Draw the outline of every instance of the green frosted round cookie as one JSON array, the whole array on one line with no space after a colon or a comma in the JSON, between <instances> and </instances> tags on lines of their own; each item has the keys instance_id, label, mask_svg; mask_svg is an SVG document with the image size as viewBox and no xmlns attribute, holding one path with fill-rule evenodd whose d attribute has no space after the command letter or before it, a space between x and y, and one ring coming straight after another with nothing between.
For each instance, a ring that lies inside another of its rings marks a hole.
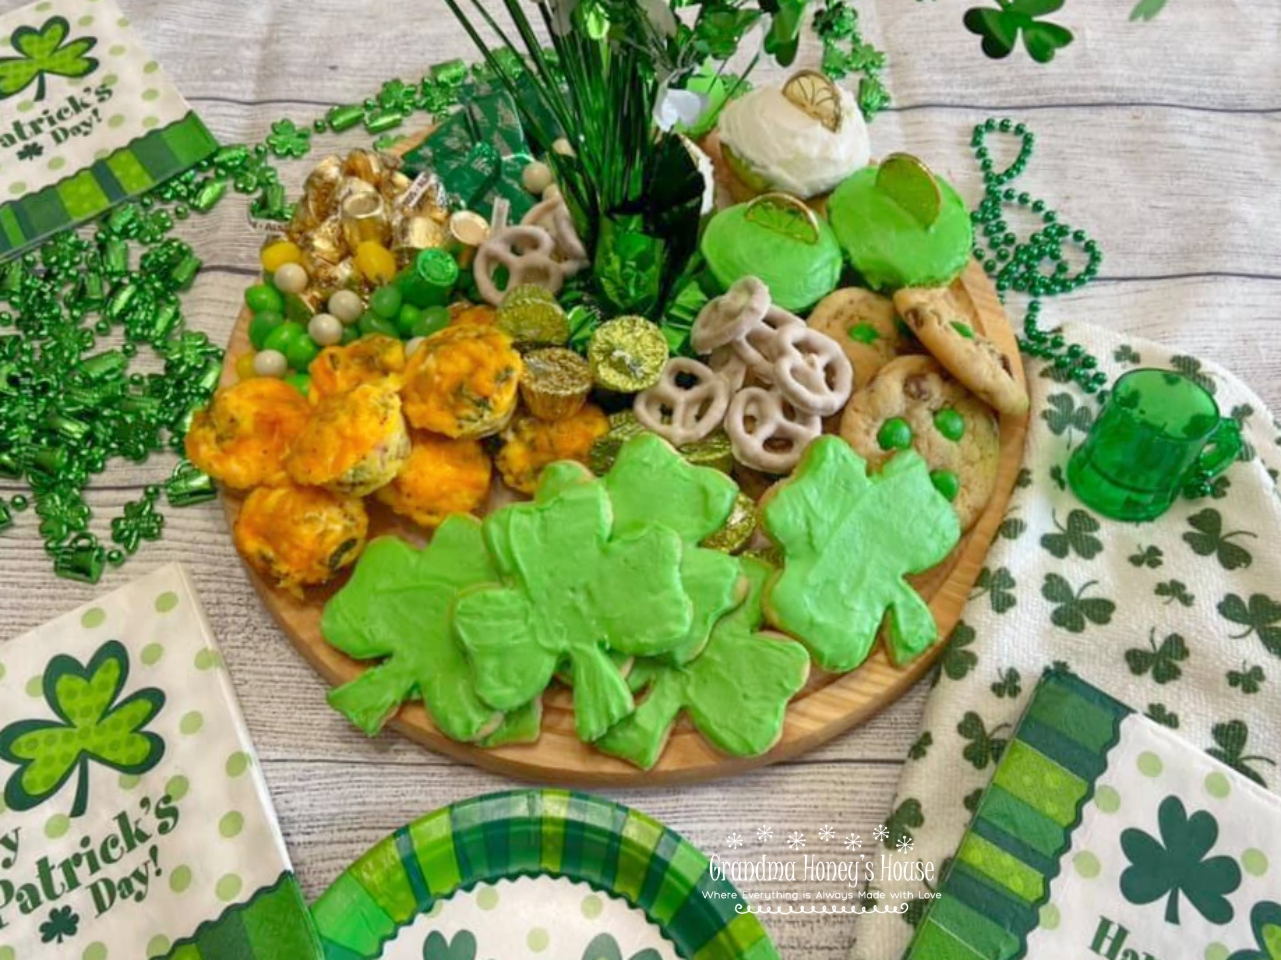
<instances>
[{"instance_id":1,"label":"green frosted round cookie","mask_svg":"<svg viewBox=\"0 0 1281 960\"><path fill-rule=\"evenodd\" d=\"M872 288L888 292L906 287L936 287L949 285L967 265L973 244L972 223L964 202L951 185L935 175L940 201L936 219L926 227L919 211L900 203L878 183L878 167L870 166L859 170L836 188L829 201L829 217L836 236L850 262Z\"/></svg>"},{"instance_id":2,"label":"green frosted round cookie","mask_svg":"<svg viewBox=\"0 0 1281 960\"><path fill-rule=\"evenodd\" d=\"M714 217L705 231L700 248L711 272L722 289L726 290L736 281L747 276L757 276L768 286L773 304L793 312L806 311L837 287L843 267L843 259L836 236L829 225L806 208L801 201L783 194L770 194L753 201L725 209Z\"/></svg>"}]
</instances>

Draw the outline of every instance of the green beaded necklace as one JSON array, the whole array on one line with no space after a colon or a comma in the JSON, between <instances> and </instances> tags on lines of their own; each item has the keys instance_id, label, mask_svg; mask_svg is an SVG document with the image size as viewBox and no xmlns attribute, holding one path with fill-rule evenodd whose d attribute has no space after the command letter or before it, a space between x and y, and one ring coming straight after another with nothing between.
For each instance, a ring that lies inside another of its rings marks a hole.
<instances>
[{"instance_id":1,"label":"green beaded necklace","mask_svg":"<svg viewBox=\"0 0 1281 960\"><path fill-rule=\"evenodd\" d=\"M1032 156L1035 138L1023 123L989 118L974 128L971 145L983 176L985 195L971 216L976 229L976 242L973 253L990 277L1003 301L1011 291L1031 295L1018 344L1026 354L1050 362L1057 378L1075 382L1088 393L1096 395L1107 382L1107 375L1098 368L1098 361L1079 344L1068 344L1062 333L1043 330L1039 323L1042 298L1076 290L1096 277L1103 256L1096 242L1082 230L1070 227L1043 201L1007 185L1023 174ZM988 136L996 132L1021 139L1017 156L1006 169L996 173L987 145ZM1043 225L1023 241L1011 230L1004 212L1011 206L1031 212ZM1073 276L1063 248L1071 243L1087 256L1087 263Z\"/></svg>"}]
</instances>

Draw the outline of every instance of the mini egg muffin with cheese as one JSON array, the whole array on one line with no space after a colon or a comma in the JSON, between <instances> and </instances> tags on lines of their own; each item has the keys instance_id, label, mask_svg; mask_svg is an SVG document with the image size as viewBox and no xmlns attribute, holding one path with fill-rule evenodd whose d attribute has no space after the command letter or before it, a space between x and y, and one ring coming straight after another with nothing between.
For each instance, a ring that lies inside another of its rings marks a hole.
<instances>
[{"instance_id":1,"label":"mini egg muffin with cheese","mask_svg":"<svg viewBox=\"0 0 1281 960\"><path fill-rule=\"evenodd\" d=\"M501 435L502 447L496 457L496 463L506 484L514 490L531 495L535 492L542 469L555 461L570 460L586 464L593 445L610 430L609 419L600 408L590 404L586 404L570 417L554 421L545 421L526 414L518 415Z\"/></svg>"},{"instance_id":2,"label":"mini egg muffin with cheese","mask_svg":"<svg viewBox=\"0 0 1281 960\"><path fill-rule=\"evenodd\" d=\"M363 496L385 485L395 477L410 455L410 443L395 384L380 382L360 385L345 393L325 397L317 404L305 428L294 442L284 462L291 479L299 485L321 487L342 496Z\"/></svg>"},{"instance_id":3,"label":"mini egg muffin with cheese","mask_svg":"<svg viewBox=\"0 0 1281 960\"><path fill-rule=\"evenodd\" d=\"M292 386L276 378L251 378L217 390L208 407L196 413L185 437L185 452L191 462L229 489L241 491L260 486L275 486L289 481L283 462L292 443L302 432L311 414L310 403Z\"/></svg>"},{"instance_id":4,"label":"mini egg muffin with cheese","mask_svg":"<svg viewBox=\"0 0 1281 960\"><path fill-rule=\"evenodd\" d=\"M498 329L469 323L445 328L425 339L411 356L405 368L403 395L405 416L414 427L454 438L479 438L499 433L508 423L517 403L519 382L524 363L508 336Z\"/></svg>"},{"instance_id":5,"label":"mini egg muffin with cheese","mask_svg":"<svg viewBox=\"0 0 1281 960\"><path fill-rule=\"evenodd\" d=\"M456 439L415 430L412 436L412 447L408 460L395 479L375 492L374 496L397 513L428 529L434 529L450 515L456 513L475 513L484 503L489 494L492 472L492 464L480 441L472 439Z\"/></svg>"},{"instance_id":6,"label":"mini egg muffin with cheese","mask_svg":"<svg viewBox=\"0 0 1281 960\"><path fill-rule=\"evenodd\" d=\"M311 401L316 404L322 398L348 392L358 386L369 383L391 382L398 388L406 360L404 343L396 338L376 334L362 337L345 346L330 346L321 351L309 366Z\"/></svg>"},{"instance_id":7,"label":"mini egg muffin with cheese","mask_svg":"<svg viewBox=\"0 0 1281 960\"><path fill-rule=\"evenodd\" d=\"M357 497L342 497L316 487L301 487L289 484L278 487L259 487L244 502L235 523L233 534L236 547L251 567L281 588L301 598L303 586L323 584L356 559L364 547L368 531L368 518L363 502Z\"/></svg>"}]
</instances>

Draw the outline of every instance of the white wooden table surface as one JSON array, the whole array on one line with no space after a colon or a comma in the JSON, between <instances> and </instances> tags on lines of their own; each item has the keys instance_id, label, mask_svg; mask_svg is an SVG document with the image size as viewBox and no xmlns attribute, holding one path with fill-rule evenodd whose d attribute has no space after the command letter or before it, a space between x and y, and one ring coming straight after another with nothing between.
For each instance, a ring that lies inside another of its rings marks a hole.
<instances>
[{"instance_id":1,"label":"white wooden table surface","mask_svg":"<svg viewBox=\"0 0 1281 960\"><path fill-rule=\"evenodd\" d=\"M1281 321L1281 3L1240 0L1174 0L1155 24L1128 24L1129 0L1072 0L1054 19L1076 30L1079 38L1051 67L1035 67L1021 50L1004 63L988 61L959 23L970 0L863 0L865 27L892 58L887 78L896 104L871 130L876 154L908 148L951 177L971 201L980 184L967 144L973 124L995 114L1025 120L1038 136L1036 155L1019 189L1027 189L1097 238L1106 255L1098 282L1046 306L1045 320L1083 319L1165 341L1234 369L1274 408L1281 402L1281 355L1273 340ZM309 896L317 896L342 869L385 833L440 805L513 784L435 756L390 735L368 742L324 704L325 688L276 630L245 579L215 503L170 513L165 538L94 588L54 578L30 515L0 539L0 637L12 637L161 563L179 559L193 571L248 718L296 866ZM370 96L387 77L416 80L432 62L472 53L441 0L394 3L383 0L121 0L142 37L217 135L226 142L260 138L281 115L307 122L329 105ZM703 847L719 849L725 833L770 824L777 830L816 832L823 824L866 834L884 817L927 690L921 687L872 722L805 758L739 779L694 788L620 791L612 795L663 820ZM185 307L191 325L225 341L256 263L256 242L244 229L245 203L234 198L185 230L207 265ZM852 943L851 919L790 919L770 924L784 958L843 958ZM90 498L101 519L170 469L159 460L142 468L108 472ZM291 189L300 184L306 162L287 167ZM359 140L320 138L319 151Z\"/></svg>"}]
</instances>

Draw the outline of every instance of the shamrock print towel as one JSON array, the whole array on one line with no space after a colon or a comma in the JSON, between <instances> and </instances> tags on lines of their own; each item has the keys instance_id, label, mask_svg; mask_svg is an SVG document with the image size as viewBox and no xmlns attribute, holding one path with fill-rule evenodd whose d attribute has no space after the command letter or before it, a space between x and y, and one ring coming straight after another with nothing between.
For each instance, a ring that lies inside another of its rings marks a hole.
<instances>
[{"instance_id":1,"label":"shamrock print towel","mask_svg":"<svg viewBox=\"0 0 1281 960\"><path fill-rule=\"evenodd\" d=\"M261 774L227 676L199 603L181 566L169 565L90 605L80 608L0 647L0 960L146 958L193 960L303 960L319 956L319 943L292 873Z\"/></svg>"},{"instance_id":2,"label":"shamrock print towel","mask_svg":"<svg viewBox=\"0 0 1281 960\"><path fill-rule=\"evenodd\" d=\"M1139 714L1070 673L1047 671L1003 755L935 900L919 922L908 960L955 958L1071 960L1091 955L1113 959L1188 957L1212 960L1271 960L1281 945L1281 829L1281 799L1203 752L1189 748L1173 731Z\"/></svg>"},{"instance_id":3,"label":"shamrock print towel","mask_svg":"<svg viewBox=\"0 0 1281 960\"><path fill-rule=\"evenodd\" d=\"M1049 667L1067 668L1176 734L1189 751L1200 750L1270 791L1281 787L1281 546L1281 499L1276 486L1281 431L1270 413L1246 387L1221 368L1098 328L1068 324L1063 333L1095 355L1111 377L1144 366L1177 369L1212 391L1223 413L1240 421L1246 444L1239 461L1216 483L1212 497L1178 501L1164 517L1142 524L1120 523L1091 513L1066 487L1065 464L1092 424L1098 402L1035 361L1027 368L1034 406L1023 472L981 576L932 678L934 686L891 812L915 841L913 855L941 867L955 852L1041 674ZM855 960L892 960L903 955L928 901L918 899L904 915L873 914L859 918L852 955ZM1273 864L1272 886L1281 888L1281 864Z\"/></svg>"}]
</instances>

